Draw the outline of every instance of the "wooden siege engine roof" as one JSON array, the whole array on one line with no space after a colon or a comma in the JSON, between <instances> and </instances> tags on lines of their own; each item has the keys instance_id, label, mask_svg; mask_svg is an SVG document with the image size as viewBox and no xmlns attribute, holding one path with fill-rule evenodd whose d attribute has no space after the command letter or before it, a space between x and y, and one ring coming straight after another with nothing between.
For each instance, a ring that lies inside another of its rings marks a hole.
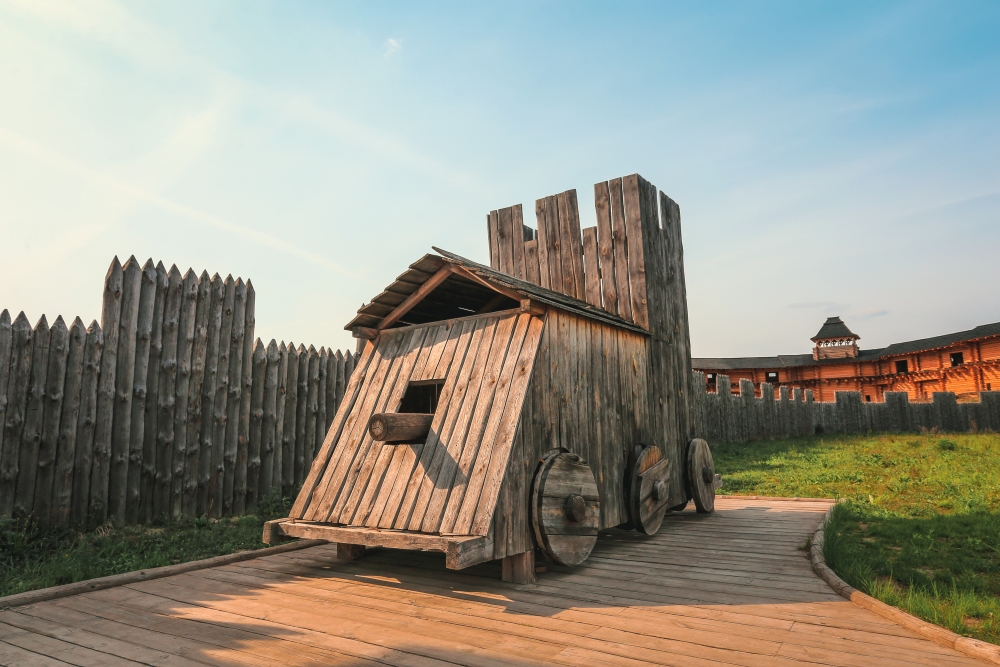
<instances>
[{"instance_id":1,"label":"wooden siege engine roof","mask_svg":"<svg viewBox=\"0 0 1000 667\"><path fill-rule=\"evenodd\" d=\"M454 267L454 271L447 279L421 298L395 326L436 321L473 314L499 292L514 298L527 299L640 333L648 333L645 329L603 309L562 293L524 281L491 268L438 248L434 248L440 255L428 254L413 264L381 293L360 309L355 317L344 328L350 330L358 327L379 328L384 319L437 275L443 267ZM513 299L506 307L515 306Z\"/></svg>"},{"instance_id":2,"label":"wooden siege engine roof","mask_svg":"<svg viewBox=\"0 0 1000 667\"><path fill-rule=\"evenodd\" d=\"M290 514L291 518L350 526L415 531L445 535L487 535L510 454L543 327L542 318L515 309L383 330L367 344L329 431ZM409 382L434 379L444 381L429 435L423 444L400 444L373 442L366 427L373 413L397 411ZM427 257L415 264L434 268Z\"/></svg>"}]
</instances>

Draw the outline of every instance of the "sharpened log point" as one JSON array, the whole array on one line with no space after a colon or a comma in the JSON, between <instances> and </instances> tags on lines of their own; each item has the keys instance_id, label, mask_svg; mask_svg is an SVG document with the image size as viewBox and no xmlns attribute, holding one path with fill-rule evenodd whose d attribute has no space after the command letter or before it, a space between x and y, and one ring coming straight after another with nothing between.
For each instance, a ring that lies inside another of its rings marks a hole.
<instances>
[{"instance_id":1,"label":"sharpened log point","mask_svg":"<svg viewBox=\"0 0 1000 667\"><path fill-rule=\"evenodd\" d=\"M567 497L565 506L567 518L572 522L577 523L583 520L586 516L586 501L581 495L571 495Z\"/></svg>"},{"instance_id":2,"label":"sharpened log point","mask_svg":"<svg viewBox=\"0 0 1000 667\"><path fill-rule=\"evenodd\" d=\"M653 496L656 501L660 501L664 500L667 496L667 490L666 485L664 481L661 480L656 482L653 488Z\"/></svg>"}]
</instances>

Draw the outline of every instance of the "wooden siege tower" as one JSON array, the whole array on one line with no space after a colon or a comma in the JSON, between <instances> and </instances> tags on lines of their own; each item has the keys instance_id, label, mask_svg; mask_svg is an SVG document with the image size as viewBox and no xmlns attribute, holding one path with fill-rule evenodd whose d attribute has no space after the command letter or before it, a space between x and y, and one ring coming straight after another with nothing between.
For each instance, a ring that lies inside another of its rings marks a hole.
<instances>
[{"instance_id":1,"label":"wooden siege tower","mask_svg":"<svg viewBox=\"0 0 1000 667\"><path fill-rule=\"evenodd\" d=\"M626 525L652 535L668 512L684 508L692 497L699 511L712 511L717 481L707 443L698 437L690 406L692 375L679 206L638 174L595 184L597 226L581 230L575 189L536 201L537 230L524 225L521 205L491 211L487 218L491 263L490 268L439 249L414 263L346 325L365 345L340 407L288 518L265 524L264 541L303 536L337 542L339 556L353 559L369 546L444 551L448 568L458 569L489 560L504 559L504 580L533 581L535 549L557 563L574 566L590 555L600 529Z\"/></svg>"}]
</instances>

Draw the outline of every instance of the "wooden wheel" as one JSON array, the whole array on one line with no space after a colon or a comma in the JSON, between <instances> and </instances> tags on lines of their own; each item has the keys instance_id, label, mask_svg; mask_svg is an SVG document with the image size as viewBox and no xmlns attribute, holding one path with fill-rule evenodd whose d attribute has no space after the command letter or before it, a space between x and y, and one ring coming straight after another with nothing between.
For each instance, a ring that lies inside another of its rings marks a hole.
<instances>
[{"instance_id":1,"label":"wooden wheel","mask_svg":"<svg viewBox=\"0 0 1000 667\"><path fill-rule=\"evenodd\" d=\"M699 513L708 513L714 511L716 480L713 460L708 443L700 438L695 438L689 443L687 455L687 471L689 490Z\"/></svg>"},{"instance_id":2,"label":"wooden wheel","mask_svg":"<svg viewBox=\"0 0 1000 667\"><path fill-rule=\"evenodd\" d=\"M532 523L538 545L556 563L568 566L580 564L588 557L596 542L600 518L600 503L597 485L593 473L582 458L574 454L556 451L547 455L541 462L533 480L531 501Z\"/></svg>"},{"instance_id":3,"label":"wooden wheel","mask_svg":"<svg viewBox=\"0 0 1000 667\"><path fill-rule=\"evenodd\" d=\"M661 525L667 509L669 494L670 461L664 458L661 450L655 446L642 448L636 457L628 490L628 505L631 522L637 531L649 535L655 534Z\"/></svg>"}]
</instances>

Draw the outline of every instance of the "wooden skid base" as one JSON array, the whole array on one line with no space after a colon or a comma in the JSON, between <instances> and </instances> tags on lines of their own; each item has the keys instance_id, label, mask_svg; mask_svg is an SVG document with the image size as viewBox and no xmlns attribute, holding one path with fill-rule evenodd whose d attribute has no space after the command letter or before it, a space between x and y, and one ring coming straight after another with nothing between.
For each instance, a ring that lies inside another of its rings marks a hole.
<instances>
[{"instance_id":1,"label":"wooden skid base","mask_svg":"<svg viewBox=\"0 0 1000 667\"><path fill-rule=\"evenodd\" d=\"M265 522L263 530L263 542L270 544L290 538L319 539L338 544L426 551L438 551L446 553L446 568L457 570L492 560L493 542L486 537L478 536L436 535L403 531L343 526L304 521L291 522L288 518Z\"/></svg>"}]
</instances>

